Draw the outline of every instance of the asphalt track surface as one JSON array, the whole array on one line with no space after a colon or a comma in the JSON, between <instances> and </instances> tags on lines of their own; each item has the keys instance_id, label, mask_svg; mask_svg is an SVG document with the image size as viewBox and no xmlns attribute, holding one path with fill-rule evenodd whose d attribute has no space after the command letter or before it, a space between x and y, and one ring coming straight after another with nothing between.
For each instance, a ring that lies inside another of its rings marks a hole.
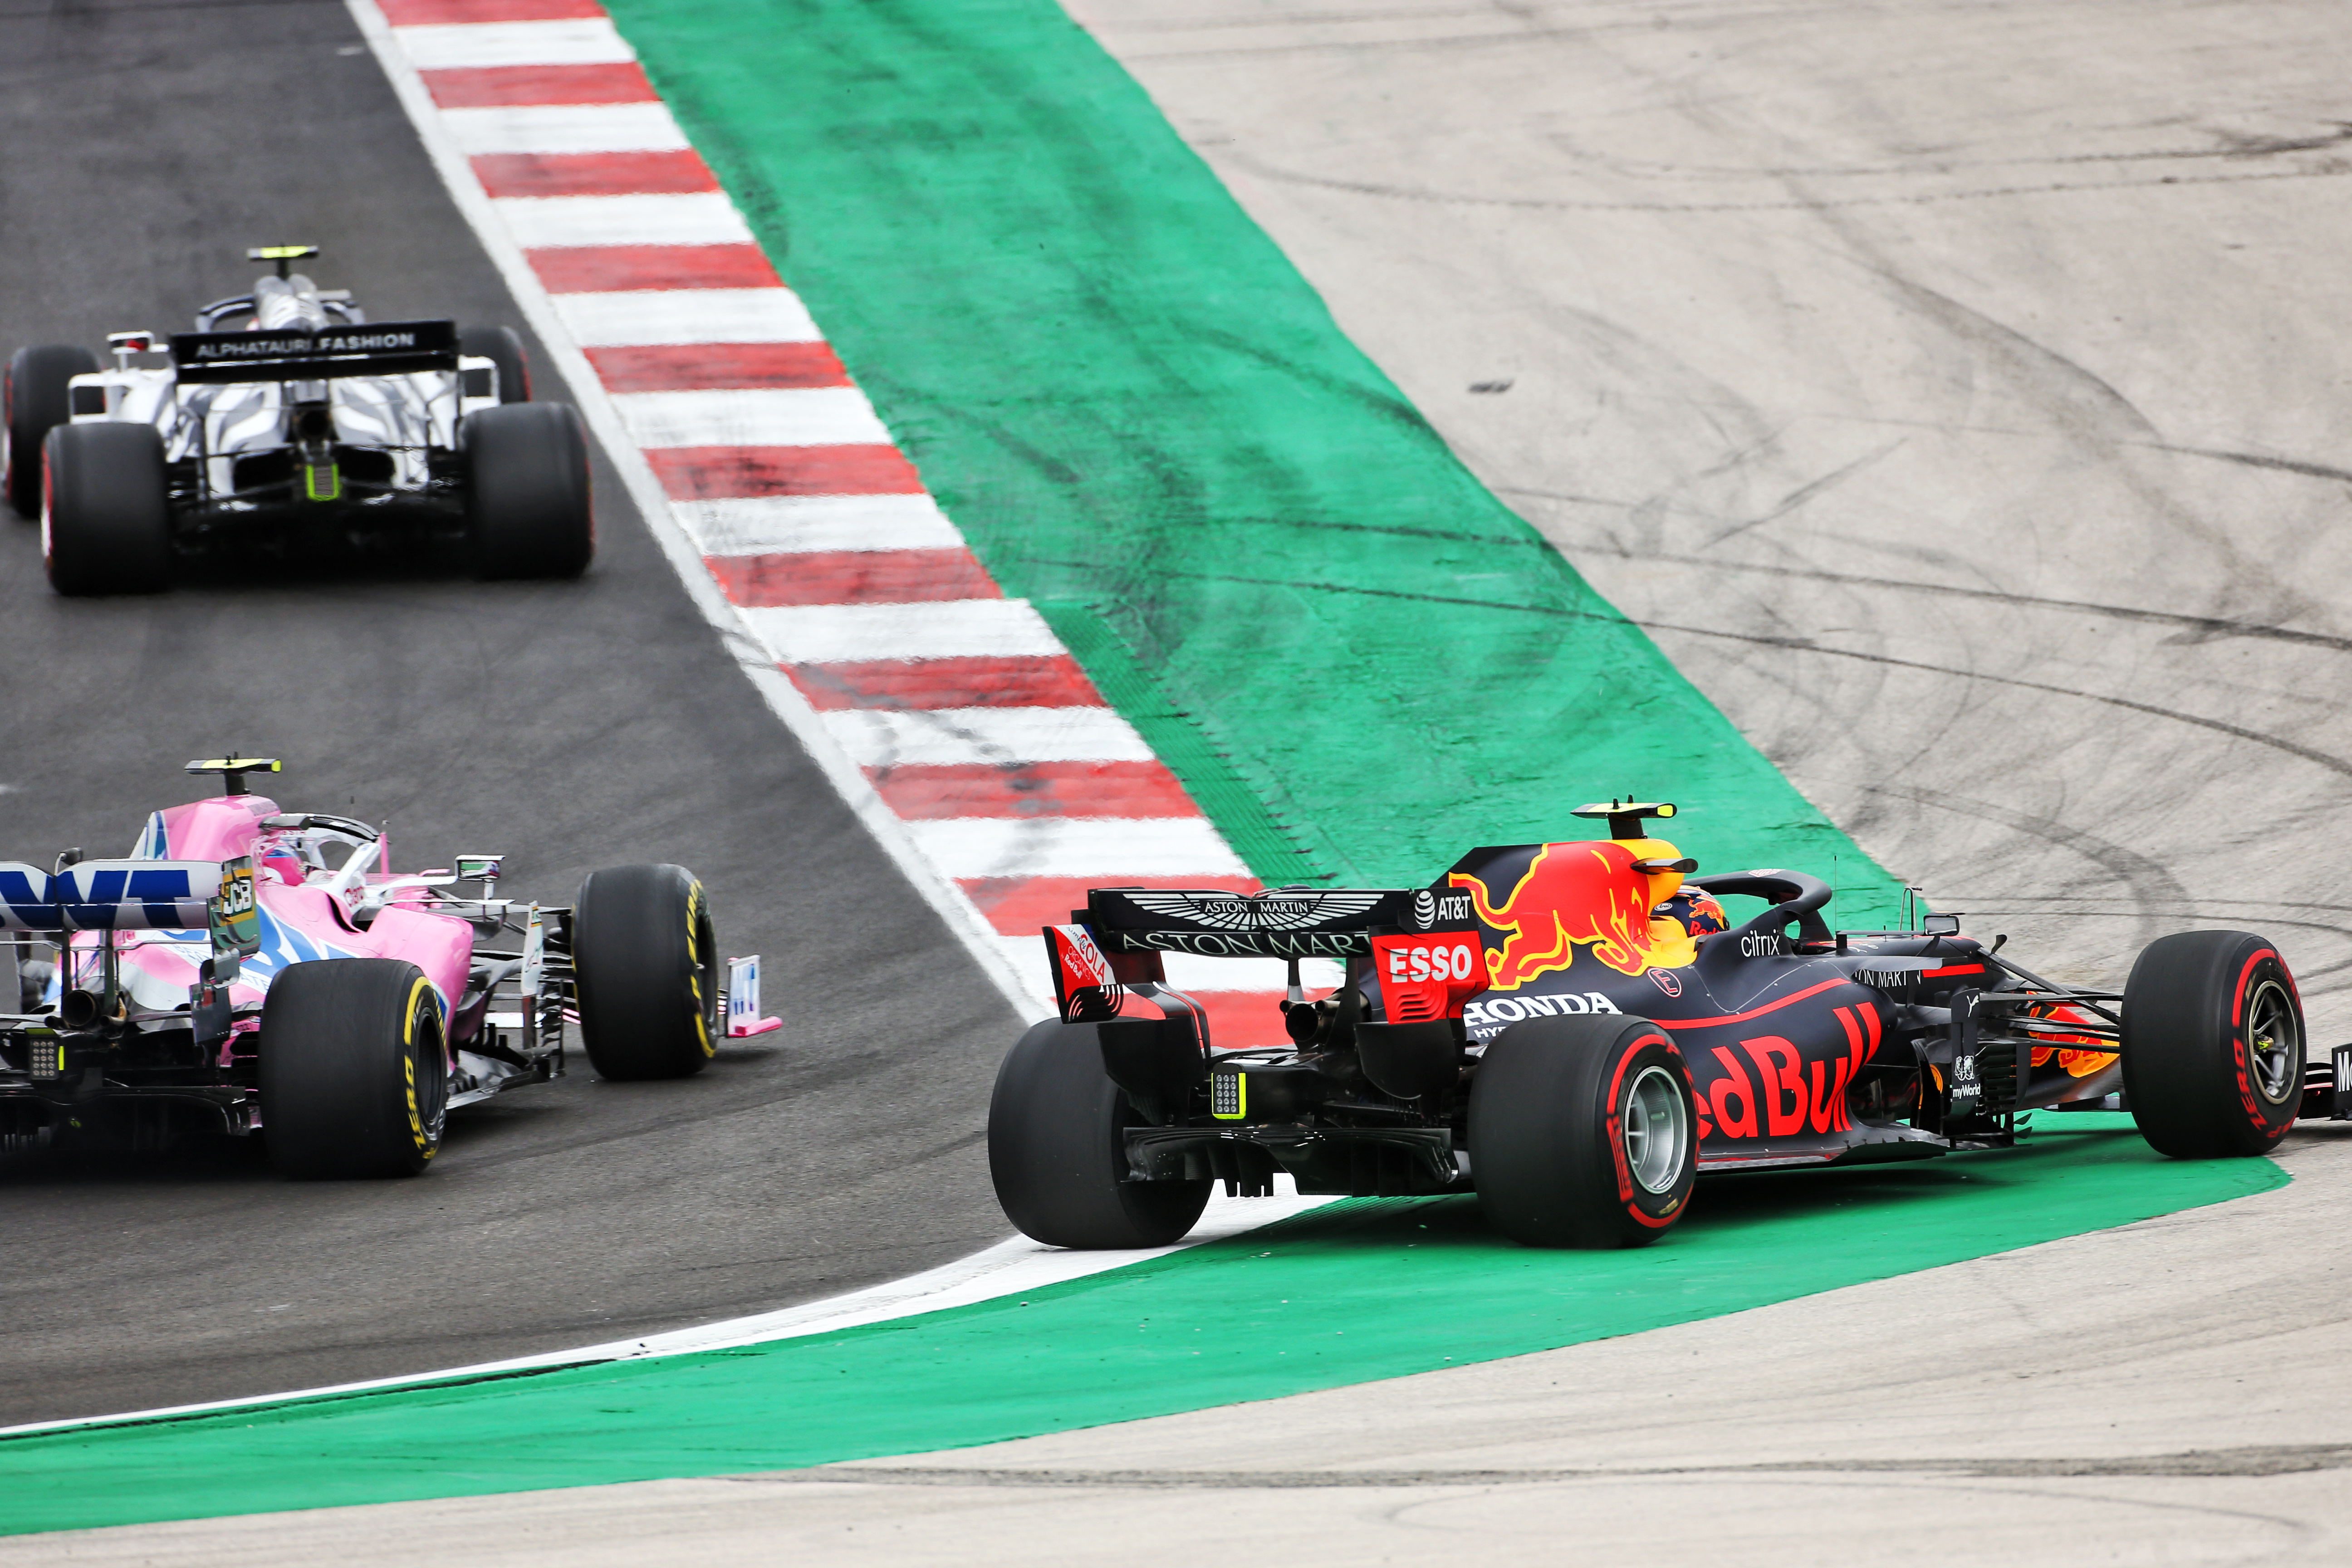
<instances>
[{"instance_id":1,"label":"asphalt track surface","mask_svg":"<svg viewBox=\"0 0 2352 1568\"><path fill-rule=\"evenodd\" d=\"M2137 946L2171 929L2231 924L2273 933L2303 977L2315 1044L2347 1037L2346 650L2347 360L2333 295L2344 243L2345 32L2334 4L1601 5L1270 4L1171 11L1145 0L1073 5L1330 302L1339 320L1496 490L1524 510L1862 846L1948 907L1998 921L2024 963L2074 977L2116 979ZM1094 1562L1110 1542L1155 1560L1561 1561L2277 1563L2341 1561L2351 1439L2343 1128L2306 1124L2281 1150L2294 1184L2265 1195L1708 1321L1454 1372L868 1467L308 1516L146 1528L76 1540L76 1551L294 1563L364 1531L464 1540L468 1561Z\"/></svg>"},{"instance_id":2,"label":"asphalt track surface","mask_svg":"<svg viewBox=\"0 0 2352 1568\"><path fill-rule=\"evenodd\" d=\"M727 951L763 954L765 997L785 1029L726 1049L703 1075L674 1084L604 1086L575 1053L572 1076L457 1115L431 1174L413 1183L285 1184L248 1144L0 1161L0 1424L145 1407L434 1369L762 1310L919 1271L1002 1237L979 1143L988 1084L1019 1020L864 834L725 654L598 457L598 562L578 584L478 585L433 560L226 567L158 599L63 602L42 581L37 527L0 520L0 616L11 642L0 702L0 857L44 862L68 845L119 854L151 809L203 793L178 764L229 748L285 758L280 800L389 822L395 868L412 870L462 850L505 851L511 893L561 902L598 865L667 859L704 876ZM248 286L246 245L321 242L320 283L351 287L378 319L434 315L521 324L496 274L451 206L346 10L332 2L23 5L0 10L0 343L83 342L128 327L172 331L201 302ZM564 395L542 367L537 395Z\"/></svg>"},{"instance_id":3,"label":"asphalt track surface","mask_svg":"<svg viewBox=\"0 0 2352 1568\"><path fill-rule=\"evenodd\" d=\"M1950 907L2002 916L2019 955L2068 974L2113 976L2139 941L2196 923L2273 931L2305 978L2317 1041L2345 1038L2341 710L2344 387L2328 285L2340 250L2341 25L2326 5L1926 6L1266 5L1216 14L1087 0L1078 9L1480 475L1528 513L1863 845ZM2262 1197L1699 1324L1427 1377L899 1463L913 1475L692 1482L123 1531L73 1542L76 1552L287 1563L429 1535L474 1561L1096 1561L1108 1540L1163 1559L1240 1550L1313 1560L1559 1560L1564 1538L1612 1557L1940 1562L2338 1560L2347 1468L2342 1130L2307 1127L2283 1152L2294 1185Z\"/></svg>"}]
</instances>

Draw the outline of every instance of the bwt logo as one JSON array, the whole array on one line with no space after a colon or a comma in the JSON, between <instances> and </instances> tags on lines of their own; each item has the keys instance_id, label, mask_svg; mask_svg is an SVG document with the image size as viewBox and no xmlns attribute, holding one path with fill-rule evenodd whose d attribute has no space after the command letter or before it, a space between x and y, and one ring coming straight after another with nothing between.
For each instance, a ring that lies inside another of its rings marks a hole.
<instances>
[{"instance_id":1,"label":"bwt logo","mask_svg":"<svg viewBox=\"0 0 2352 1568\"><path fill-rule=\"evenodd\" d=\"M1783 938L1779 934L1753 932L1742 935L1739 947L1746 957L1780 956L1783 954Z\"/></svg>"}]
</instances>

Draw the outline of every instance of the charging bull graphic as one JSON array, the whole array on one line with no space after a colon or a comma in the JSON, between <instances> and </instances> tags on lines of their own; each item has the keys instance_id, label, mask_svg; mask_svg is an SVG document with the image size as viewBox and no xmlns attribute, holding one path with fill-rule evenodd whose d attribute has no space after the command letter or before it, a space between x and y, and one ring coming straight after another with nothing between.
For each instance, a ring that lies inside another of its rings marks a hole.
<instances>
[{"instance_id":1,"label":"charging bull graphic","mask_svg":"<svg viewBox=\"0 0 2352 1568\"><path fill-rule=\"evenodd\" d=\"M1659 839L1570 842L1473 851L1448 874L1448 885L1467 890L1489 943L1486 959L1493 989L1509 992L1546 973L1570 968L1582 947L1599 963L1625 974L1689 964L1696 954L1691 932L1680 921L1653 918L1653 910L1674 898L1683 882L1680 870L1637 870L1636 863L1675 862L1677 850ZM1497 901L1494 889L1506 883L1509 890Z\"/></svg>"}]
</instances>

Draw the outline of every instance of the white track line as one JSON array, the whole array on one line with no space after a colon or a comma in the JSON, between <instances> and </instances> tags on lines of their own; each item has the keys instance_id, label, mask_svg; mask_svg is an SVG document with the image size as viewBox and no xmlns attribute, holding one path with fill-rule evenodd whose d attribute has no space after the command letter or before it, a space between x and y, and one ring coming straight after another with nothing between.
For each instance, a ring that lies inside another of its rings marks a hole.
<instances>
[{"instance_id":1,"label":"white track line","mask_svg":"<svg viewBox=\"0 0 2352 1568\"><path fill-rule=\"evenodd\" d=\"M1155 756L1146 741L1113 709L1074 707L1034 708L1010 706L938 710L849 709L827 711L826 726L852 756L866 767L920 765L1004 765L1045 762L1150 762Z\"/></svg>"},{"instance_id":2,"label":"white track line","mask_svg":"<svg viewBox=\"0 0 2352 1568\"><path fill-rule=\"evenodd\" d=\"M1204 817L1136 819L1093 817L1043 816L947 818L909 822L908 827L927 853L951 876L961 879L1087 877L1108 886L1135 877L1197 877L1207 879L1245 877L1249 871Z\"/></svg>"},{"instance_id":3,"label":"white track line","mask_svg":"<svg viewBox=\"0 0 2352 1568\"><path fill-rule=\"evenodd\" d=\"M584 346L688 345L719 342L821 342L824 337L796 294L784 288L593 292L554 296L554 307L572 331L576 342Z\"/></svg>"},{"instance_id":4,"label":"white track line","mask_svg":"<svg viewBox=\"0 0 2352 1568\"><path fill-rule=\"evenodd\" d=\"M639 445L649 447L888 444L892 437L862 392L853 386L782 389L719 389L620 394L612 396Z\"/></svg>"},{"instance_id":5,"label":"white track line","mask_svg":"<svg viewBox=\"0 0 2352 1568\"><path fill-rule=\"evenodd\" d=\"M517 66L546 66L633 63L637 57L607 17L559 20L404 26L399 31L404 63L413 62L416 70Z\"/></svg>"},{"instance_id":6,"label":"white track line","mask_svg":"<svg viewBox=\"0 0 2352 1568\"><path fill-rule=\"evenodd\" d=\"M959 658L1046 657L1064 653L1063 646L1027 601L1014 599L983 599L906 604L840 605L745 608L740 616L782 663L821 663Z\"/></svg>"},{"instance_id":7,"label":"white track line","mask_svg":"<svg viewBox=\"0 0 2352 1568\"><path fill-rule=\"evenodd\" d=\"M514 106L455 109L438 111L455 145L469 155L498 153L558 154L688 150L689 143L665 104L630 103L615 105Z\"/></svg>"},{"instance_id":8,"label":"white track line","mask_svg":"<svg viewBox=\"0 0 2352 1568\"><path fill-rule=\"evenodd\" d=\"M964 539L927 494L904 496L778 497L677 503L676 510L709 556L827 552L867 552L963 548Z\"/></svg>"},{"instance_id":9,"label":"white track line","mask_svg":"<svg viewBox=\"0 0 2352 1568\"><path fill-rule=\"evenodd\" d=\"M504 199L492 204L516 243L526 249L643 244L648 233L658 233L664 245L753 244L753 237L740 213L722 193L572 196Z\"/></svg>"},{"instance_id":10,"label":"white track line","mask_svg":"<svg viewBox=\"0 0 2352 1568\"><path fill-rule=\"evenodd\" d=\"M0 1436L158 1421L218 1412L438 1384L471 1381L560 1367L673 1356L775 1342L942 1310L1063 1283L1167 1256L1307 1212L1330 1200L1297 1197L1286 1177L1277 1177L1275 1197L1251 1199L1213 1198L1196 1228L1177 1247L1128 1251L1073 1252L1052 1249L1018 1237L924 1273L803 1305L642 1337L427 1373L99 1416L71 1418L0 1427Z\"/></svg>"}]
</instances>

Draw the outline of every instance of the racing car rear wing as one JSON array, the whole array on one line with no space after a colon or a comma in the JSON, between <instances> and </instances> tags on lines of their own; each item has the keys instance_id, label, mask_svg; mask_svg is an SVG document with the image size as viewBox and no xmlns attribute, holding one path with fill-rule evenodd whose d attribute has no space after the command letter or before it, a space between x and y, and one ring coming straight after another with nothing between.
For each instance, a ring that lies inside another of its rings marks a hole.
<instances>
[{"instance_id":1,"label":"racing car rear wing","mask_svg":"<svg viewBox=\"0 0 2352 1568\"><path fill-rule=\"evenodd\" d=\"M84 860L53 874L22 863L0 862L0 931L14 932L205 929L216 899L236 915L253 909L250 861Z\"/></svg>"},{"instance_id":2,"label":"racing car rear wing","mask_svg":"<svg viewBox=\"0 0 2352 1568\"><path fill-rule=\"evenodd\" d=\"M290 329L173 334L170 346L178 381L188 384L284 382L457 370L459 349L456 325L450 321L419 321L331 326L311 331Z\"/></svg>"},{"instance_id":3,"label":"racing car rear wing","mask_svg":"<svg viewBox=\"0 0 2352 1568\"><path fill-rule=\"evenodd\" d=\"M1415 913L1415 898L1429 899L1426 890L1276 889L1251 895L1221 889L1090 889L1084 921L1109 952L1173 952L1219 957L1347 957L1370 954L1374 931L1403 928ZM1425 910L1413 928L1428 929Z\"/></svg>"}]
</instances>

